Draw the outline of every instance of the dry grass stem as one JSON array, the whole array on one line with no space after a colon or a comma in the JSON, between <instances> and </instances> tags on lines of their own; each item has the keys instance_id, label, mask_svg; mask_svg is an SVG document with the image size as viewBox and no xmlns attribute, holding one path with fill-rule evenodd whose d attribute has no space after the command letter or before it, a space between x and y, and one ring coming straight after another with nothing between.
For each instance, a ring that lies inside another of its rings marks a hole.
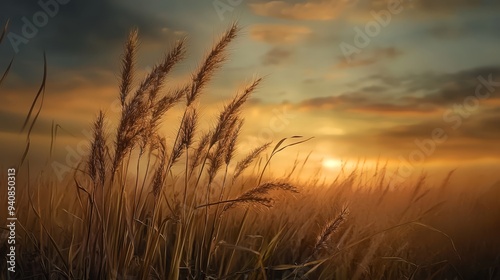
<instances>
[{"instance_id":1,"label":"dry grass stem","mask_svg":"<svg viewBox=\"0 0 500 280\"><path fill-rule=\"evenodd\" d=\"M259 157L261 153L262 153L267 149L268 149L272 142L268 142L254 149L243 159L239 162L237 163L234 174L233 175L233 179L235 179L240 176L243 171L247 169L254 160Z\"/></svg>"},{"instance_id":2,"label":"dry grass stem","mask_svg":"<svg viewBox=\"0 0 500 280\"><path fill-rule=\"evenodd\" d=\"M315 244L313 247L313 251L312 255L314 255L320 251L328 248L328 242L331 238L332 236L340 226L341 224L345 222L347 217L349 214L348 208L347 207L342 209L340 214L334 219L328 222L323 228L321 232L318 236Z\"/></svg>"},{"instance_id":3,"label":"dry grass stem","mask_svg":"<svg viewBox=\"0 0 500 280\"><path fill-rule=\"evenodd\" d=\"M292 185L288 183L280 182L272 182L270 183L265 183L244 193L235 199L231 202L225 205L223 211L226 211L231 208L236 206L237 204L248 203L257 203L267 207L272 207L274 200L269 197L264 197L272 191L277 190L287 191L294 193L298 193L297 189Z\"/></svg>"},{"instance_id":4,"label":"dry grass stem","mask_svg":"<svg viewBox=\"0 0 500 280\"><path fill-rule=\"evenodd\" d=\"M89 174L94 182L99 182L103 187L106 176L107 165L106 162L107 147L106 138L107 138L106 133L104 126L105 117L103 112L101 110L94 124L93 133L94 133L90 148L90 154L88 158L88 162Z\"/></svg>"},{"instance_id":5,"label":"dry grass stem","mask_svg":"<svg viewBox=\"0 0 500 280\"><path fill-rule=\"evenodd\" d=\"M217 69L221 67L222 64L226 59L227 54L226 53L228 45L236 38L239 28L235 22L221 37L217 44L215 44L211 51L207 55L203 62L192 78L192 84L191 89L187 97L187 106L189 106L196 100L204 86L205 86L212 77Z\"/></svg>"}]
</instances>

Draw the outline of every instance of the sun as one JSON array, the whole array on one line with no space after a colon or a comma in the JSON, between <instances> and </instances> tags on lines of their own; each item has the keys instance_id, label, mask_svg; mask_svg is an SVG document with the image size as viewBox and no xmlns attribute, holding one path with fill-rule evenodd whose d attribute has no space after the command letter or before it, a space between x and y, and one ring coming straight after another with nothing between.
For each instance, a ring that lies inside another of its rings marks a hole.
<instances>
[{"instance_id":1,"label":"sun","mask_svg":"<svg viewBox=\"0 0 500 280\"><path fill-rule=\"evenodd\" d=\"M325 158L322 162L323 167L324 167L328 169L334 169L338 168L342 166L342 162L340 159L330 158Z\"/></svg>"}]
</instances>

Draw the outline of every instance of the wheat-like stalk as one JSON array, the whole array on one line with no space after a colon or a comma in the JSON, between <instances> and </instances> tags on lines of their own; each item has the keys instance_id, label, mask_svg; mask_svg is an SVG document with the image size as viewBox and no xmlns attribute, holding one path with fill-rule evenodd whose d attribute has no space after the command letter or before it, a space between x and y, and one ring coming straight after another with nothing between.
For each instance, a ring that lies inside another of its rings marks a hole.
<instances>
[{"instance_id":1,"label":"wheat-like stalk","mask_svg":"<svg viewBox=\"0 0 500 280\"><path fill-rule=\"evenodd\" d=\"M235 150L231 151L230 149L232 146L233 150L235 144L237 135L240 128L241 121L237 116L231 120L231 123L227 124L226 128L228 132L224 133L224 135L221 135L221 139L218 139L216 143L215 148L209 153L208 157L209 167L207 171L209 176L209 182L212 182L215 177L217 173L225 162L228 162L232 156L231 153Z\"/></svg>"},{"instance_id":2,"label":"wheat-like stalk","mask_svg":"<svg viewBox=\"0 0 500 280\"><path fill-rule=\"evenodd\" d=\"M227 148L227 149L224 160L226 165L230 165L229 164L233 157L236 151L236 146L239 135L244 122L244 120L242 119L238 119L237 118L235 127L232 131L232 132L229 136L229 142Z\"/></svg>"},{"instance_id":3,"label":"wheat-like stalk","mask_svg":"<svg viewBox=\"0 0 500 280\"><path fill-rule=\"evenodd\" d=\"M193 140L197 124L198 118L198 111L194 108L191 107L188 111L186 115L185 119L181 126L181 137L180 135L181 142L185 149L186 149L190 148L193 142Z\"/></svg>"},{"instance_id":4,"label":"wheat-like stalk","mask_svg":"<svg viewBox=\"0 0 500 280\"><path fill-rule=\"evenodd\" d=\"M107 149L106 138L106 132L104 126L104 122L105 118L104 114L101 110L94 124L93 129L93 138L91 141L90 149L90 153L87 164L89 171L89 175L94 182L99 182L103 187L106 176L106 155Z\"/></svg>"},{"instance_id":5,"label":"wheat-like stalk","mask_svg":"<svg viewBox=\"0 0 500 280\"><path fill-rule=\"evenodd\" d=\"M155 198L157 200L159 196L161 190L166 176L165 171L164 172L167 162L166 142L164 138L159 138L157 142L159 146L159 163L154 173L152 183L152 191Z\"/></svg>"},{"instance_id":6,"label":"wheat-like stalk","mask_svg":"<svg viewBox=\"0 0 500 280\"><path fill-rule=\"evenodd\" d=\"M328 248L328 242L340 226L341 224L345 222L349 213L348 208L346 207L341 210L339 215L335 218L326 223L321 232L317 237L316 242L314 246L312 251L311 256L313 256L322 250Z\"/></svg>"},{"instance_id":7,"label":"wheat-like stalk","mask_svg":"<svg viewBox=\"0 0 500 280\"><path fill-rule=\"evenodd\" d=\"M147 76L143 79L135 93L133 99L140 99L144 97L148 93L148 99L150 102L154 102L159 91L164 82L166 77L173 67L185 57L186 50L185 47L186 39L178 40L168 53L164 57L160 63L156 64Z\"/></svg>"},{"instance_id":8,"label":"wheat-like stalk","mask_svg":"<svg viewBox=\"0 0 500 280\"><path fill-rule=\"evenodd\" d=\"M224 107L224 108L219 114L217 123L214 129L210 142L210 146L212 146L218 141L225 138L232 131L231 128L235 125L235 120L238 116L243 105L248 99L253 92L257 89L258 85L262 82L262 78L257 78L244 89L243 92L234 97L232 101Z\"/></svg>"},{"instance_id":9,"label":"wheat-like stalk","mask_svg":"<svg viewBox=\"0 0 500 280\"><path fill-rule=\"evenodd\" d=\"M192 77L192 83L190 92L187 95L187 106L189 106L197 99L200 94L202 89L213 76L216 70L221 67L222 63L226 60L227 54L226 50L228 46L236 37L239 29L235 22L222 36L218 42L206 56L203 62L195 73Z\"/></svg>"},{"instance_id":10,"label":"wheat-like stalk","mask_svg":"<svg viewBox=\"0 0 500 280\"><path fill-rule=\"evenodd\" d=\"M280 190L298 193L297 189L292 185L288 183L282 182L271 182L269 183L265 183L244 193L224 206L223 211L227 211L229 209L234 207L238 204L247 203L257 203L267 207L271 207L274 201L271 197L266 197L271 191L276 190Z\"/></svg>"},{"instance_id":11,"label":"wheat-like stalk","mask_svg":"<svg viewBox=\"0 0 500 280\"><path fill-rule=\"evenodd\" d=\"M170 154L169 166L167 166L167 171L171 167L178 161L182 154L184 150L189 148L192 144L197 124L198 116L197 110L193 108L189 107L186 112L185 118L183 120L180 127L179 134L179 141L177 141L175 147L174 146L171 156Z\"/></svg>"},{"instance_id":12,"label":"wheat-like stalk","mask_svg":"<svg viewBox=\"0 0 500 280\"><path fill-rule=\"evenodd\" d=\"M131 91L133 86L135 69L134 69L138 44L138 30L134 28L130 33L127 41L124 48L124 54L122 60L121 85L120 83L120 99L122 107L124 106L128 96Z\"/></svg>"},{"instance_id":13,"label":"wheat-like stalk","mask_svg":"<svg viewBox=\"0 0 500 280\"><path fill-rule=\"evenodd\" d=\"M258 147L253 149L247 156L237 163L235 170L233 174L233 180L237 178L243 171L247 169L254 160L259 157L261 153L265 151L271 144L273 142L268 142Z\"/></svg>"},{"instance_id":14,"label":"wheat-like stalk","mask_svg":"<svg viewBox=\"0 0 500 280\"><path fill-rule=\"evenodd\" d=\"M15 58L12 58L9 64L5 70L0 78L0 86L4 80L9 72L12 66L14 59ZM1 44L4 38L5 34L7 34L7 32L9 24L9 20L8 19L4 26L1 34L0 35L0 44Z\"/></svg>"},{"instance_id":15,"label":"wheat-like stalk","mask_svg":"<svg viewBox=\"0 0 500 280\"><path fill-rule=\"evenodd\" d=\"M185 51L185 40L179 40L173 48L158 65L157 64L142 82L137 90L128 102L124 100L120 122L117 128L115 144L115 150L112 167L112 173L114 177L115 172L128 151L132 149L141 135L143 135L145 129L149 129L147 134L152 134L151 128L156 126L158 121L165 112L170 108L185 94L185 90L181 89L168 96L161 99L160 102L156 103L156 97L167 75L175 65L184 57ZM134 63L124 59L122 73L126 73L128 67ZM122 81L122 84L128 85L131 81ZM129 37L134 39L134 34ZM147 119L153 119L149 123ZM130 46L135 46L131 42ZM127 74L124 78L128 78ZM148 96L145 95L149 92Z\"/></svg>"},{"instance_id":16,"label":"wheat-like stalk","mask_svg":"<svg viewBox=\"0 0 500 280\"><path fill-rule=\"evenodd\" d=\"M200 165L203 158L202 155L207 153L208 145L211 138L211 134L210 131L205 133L201 136L197 146L191 154L191 156L189 160L190 164L189 166L190 170L190 174L192 174L195 168Z\"/></svg>"}]
</instances>

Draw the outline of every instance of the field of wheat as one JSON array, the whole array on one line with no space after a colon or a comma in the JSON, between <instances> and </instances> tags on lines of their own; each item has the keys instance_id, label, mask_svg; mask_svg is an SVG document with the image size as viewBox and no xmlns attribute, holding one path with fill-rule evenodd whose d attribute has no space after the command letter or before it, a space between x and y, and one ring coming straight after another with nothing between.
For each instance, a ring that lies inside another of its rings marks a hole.
<instances>
[{"instance_id":1,"label":"field of wheat","mask_svg":"<svg viewBox=\"0 0 500 280\"><path fill-rule=\"evenodd\" d=\"M287 176L273 175L271 164L279 153L311 140L304 136L292 136L256 147L248 154L239 154L238 137L245 120L244 104L261 85L262 78L255 78L229 100L207 131L199 127L199 99L207 85L227 58L227 48L240 31L235 23L213 45L192 75L191 83L166 86L165 81L171 71L185 56L186 42L179 40L143 80L138 81L135 67L138 55L139 34L134 29L125 43L119 85L120 117L115 121L101 111L93 123L93 135L88 156L61 182L50 172L31 175L25 158L17 176L18 255L15 279L500 279L500 185L456 187L452 171L441 184L429 183L424 173L419 179L393 186L383 163L371 170L361 167L341 171L334 180L326 181L314 176L305 178L300 169L308 162L296 162ZM175 105L184 108L179 123L167 125L178 127L174 141L168 141L158 132L164 118ZM0 248L2 259L8 249L3 232ZM6 261L1 261L2 279L6 276ZM2 206L6 199L2 190Z\"/></svg>"}]
</instances>

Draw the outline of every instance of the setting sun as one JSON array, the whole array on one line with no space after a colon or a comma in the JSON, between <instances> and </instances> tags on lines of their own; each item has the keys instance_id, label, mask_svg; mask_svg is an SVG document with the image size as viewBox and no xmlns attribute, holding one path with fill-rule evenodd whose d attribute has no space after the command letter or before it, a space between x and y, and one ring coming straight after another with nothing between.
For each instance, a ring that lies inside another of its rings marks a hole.
<instances>
[{"instance_id":1,"label":"setting sun","mask_svg":"<svg viewBox=\"0 0 500 280\"><path fill-rule=\"evenodd\" d=\"M323 168L324 167L328 169L336 169L342 166L342 161L338 159L331 158L327 158L322 161Z\"/></svg>"}]
</instances>

